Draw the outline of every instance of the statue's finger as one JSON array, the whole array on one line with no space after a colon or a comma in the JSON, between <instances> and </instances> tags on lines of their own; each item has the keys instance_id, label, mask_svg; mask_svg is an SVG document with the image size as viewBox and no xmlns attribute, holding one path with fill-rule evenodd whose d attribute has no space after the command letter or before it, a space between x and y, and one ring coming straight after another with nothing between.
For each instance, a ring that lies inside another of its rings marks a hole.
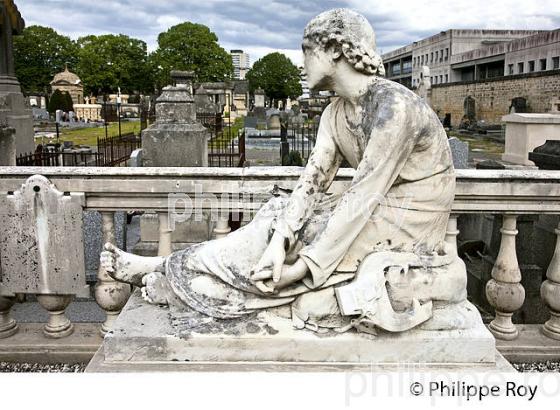
<instances>
[{"instance_id":1,"label":"statue's finger","mask_svg":"<svg viewBox=\"0 0 560 410\"><path fill-rule=\"evenodd\" d=\"M257 281L259 282L255 282L255 285L261 292L266 293L271 293L275 290L274 289L269 287L262 281Z\"/></svg>"},{"instance_id":2,"label":"statue's finger","mask_svg":"<svg viewBox=\"0 0 560 410\"><path fill-rule=\"evenodd\" d=\"M265 270L255 271L251 277L251 280L259 280L270 279L272 276L272 270L268 269L263 269Z\"/></svg>"},{"instance_id":3,"label":"statue's finger","mask_svg":"<svg viewBox=\"0 0 560 410\"><path fill-rule=\"evenodd\" d=\"M282 262L278 262L280 263L275 263L273 267L273 271L272 276L273 282L279 282L281 277L283 264Z\"/></svg>"}]
</instances>

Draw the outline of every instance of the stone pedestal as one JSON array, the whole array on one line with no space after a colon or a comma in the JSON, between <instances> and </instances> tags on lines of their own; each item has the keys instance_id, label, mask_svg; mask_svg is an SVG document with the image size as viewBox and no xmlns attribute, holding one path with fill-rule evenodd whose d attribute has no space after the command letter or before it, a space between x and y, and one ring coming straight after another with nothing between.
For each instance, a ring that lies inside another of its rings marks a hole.
<instances>
[{"instance_id":1,"label":"stone pedestal","mask_svg":"<svg viewBox=\"0 0 560 410\"><path fill-rule=\"evenodd\" d=\"M196 121L196 108L194 102L192 86L193 73L176 71L171 73L175 84L164 88L162 94L156 101L156 122L151 126L142 132L143 166L191 167L195 166L208 166L208 146L209 132L203 125Z\"/></svg>"},{"instance_id":2,"label":"stone pedestal","mask_svg":"<svg viewBox=\"0 0 560 410\"><path fill-rule=\"evenodd\" d=\"M502 117L502 121L506 123L505 151L502 156L502 160L513 163L523 165L535 165L532 161L528 159L528 154L537 147L542 145L548 140L560 140L560 114L546 113L548 114L512 114Z\"/></svg>"},{"instance_id":3,"label":"stone pedestal","mask_svg":"<svg viewBox=\"0 0 560 410\"><path fill-rule=\"evenodd\" d=\"M171 364L181 367L207 363L218 363L234 365L267 363L267 365L320 364L327 366L362 365L395 365L411 363L433 366L450 366L456 369L476 365L481 369L491 369L496 367L495 340L479 319L474 328L450 331L414 329L403 333L380 332L377 336L353 332L318 334L312 331L294 329L291 320L285 317L282 309L277 309L276 313L264 312L243 318L230 320L217 320L192 311L150 305L144 302L137 290L132 296L117 320L113 331L105 337L103 345L104 361L115 369L122 368L131 371L151 363L156 365L160 370ZM88 370L92 371L101 370L98 363L93 363Z\"/></svg>"}]
</instances>

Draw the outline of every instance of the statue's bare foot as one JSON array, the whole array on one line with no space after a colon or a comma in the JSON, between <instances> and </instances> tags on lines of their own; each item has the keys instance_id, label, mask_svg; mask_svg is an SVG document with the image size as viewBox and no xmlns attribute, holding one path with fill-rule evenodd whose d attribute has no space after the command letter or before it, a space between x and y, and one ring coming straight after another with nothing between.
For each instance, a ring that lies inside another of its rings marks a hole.
<instances>
[{"instance_id":1,"label":"statue's bare foot","mask_svg":"<svg viewBox=\"0 0 560 410\"><path fill-rule=\"evenodd\" d=\"M101 254L100 263L103 269L112 277L118 281L129 283L136 286L142 286L142 278L146 275L153 272L164 272L165 257L145 257L125 252L110 243L105 243L104 250Z\"/></svg>"},{"instance_id":2,"label":"statue's bare foot","mask_svg":"<svg viewBox=\"0 0 560 410\"><path fill-rule=\"evenodd\" d=\"M168 295L170 290L168 282L166 278L162 273L158 272L153 272L146 275L142 278L142 284L145 286L141 288L142 296L144 300L152 304L163 305L168 305Z\"/></svg>"}]
</instances>

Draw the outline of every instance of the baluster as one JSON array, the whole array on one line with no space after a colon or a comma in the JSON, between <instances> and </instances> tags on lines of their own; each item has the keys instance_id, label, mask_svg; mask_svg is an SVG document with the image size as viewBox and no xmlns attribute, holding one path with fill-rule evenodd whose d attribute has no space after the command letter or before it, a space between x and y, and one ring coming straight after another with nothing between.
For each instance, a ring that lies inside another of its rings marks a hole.
<instances>
[{"instance_id":1,"label":"baluster","mask_svg":"<svg viewBox=\"0 0 560 410\"><path fill-rule=\"evenodd\" d=\"M491 273L493 278L487 282L486 289L486 295L489 302L495 309L496 316L489 325L489 329L497 339L512 340L518 337L518 330L512 322L512 316L515 311L522 307L525 297L525 291L521 283L521 275L516 254L515 237L518 232L516 228L517 215L503 215L503 223L500 231L502 236L498 255Z\"/></svg>"},{"instance_id":2,"label":"baluster","mask_svg":"<svg viewBox=\"0 0 560 410\"><path fill-rule=\"evenodd\" d=\"M223 210L219 212L214 231L215 238L217 239L225 237L225 236L232 231L229 225L229 210Z\"/></svg>"},{"instance_id":3,"label":"baluster","mask_svg":"<svg viewBox=\"0 0 560 410\"><path fill-rule=\"evenodd\" d=\"M555 232L557 236L555 251L547 270L547 279L541 286L541 297L550 310L551 317L543 326L541 330L547 336L556 340L560 340L560 222Z\"/></svg>"},{"instance_id":4,"label":"baluster","mask_svg":"<svg viewBox=\"0 0 560 410\"><path fill-rule=\"evenodd\" d=\"M8 297L0 296L0 339L6 338L11 336L18 331L18 326L15 320L10 316L10 311L15 302L15 297Z\"/></svg>"},{"instance_id":5,"label":"baluster","mask_svg":"<svg viewBox=\"0 0 560 410\"><path fill-rule=\"evenodd\" d=\"M103 268L100 264L98 271L97 283L95 287L95 297L97 304L106 312L106 320L101 326L100 331L103 336L111 330L117 317L126 303L130 295L130 285L115 281ZM114 212L101 212L102 220L102 230L104 243L110 242L116 246L114 222Z\"/></svg>"},{"instance_id":6,"label":"baluster","mask_svg":"<svg viewBox=\"0 0 560 410\"><path fill-rule=\"evenodd\" d=\"M457 237L460 232L457 227L458 214L450 214L447 227L445 238L445 242L450 245L450 250L457 256Z\"/></svg>"},{"instance_id":7,"label":"baluster","mask_svg":"<svg viewBox=\"0 0 560 410\"><path fill-rule=\"evenodd\" d=\"M169 216L168 212L158 212L159 222L159 235L158 252L158 256L169 256L172 252L172 246L171 235L172 231L169 225Z\"/></svg>"},{"instance_id":8,"label":"baluster","mask_svg":"<svg viewBox=\"0 0 560 410\"><path fill-rule=\"evenodd\" d=\"M62 338L68 336L73 333L74 327L70 320L69 320L64 312L73 299L73 295L36 294L38 303L49 312L49 318L47 323L43 329L43 333L50 338Z\"/></svg>"}]
</instances>

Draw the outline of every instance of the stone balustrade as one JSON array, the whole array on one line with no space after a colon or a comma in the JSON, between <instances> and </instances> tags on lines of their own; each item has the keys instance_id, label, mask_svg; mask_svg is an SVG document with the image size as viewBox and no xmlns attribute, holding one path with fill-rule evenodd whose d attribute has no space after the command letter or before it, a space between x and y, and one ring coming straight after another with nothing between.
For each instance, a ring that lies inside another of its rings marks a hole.
<instances>
[{"instance_id":1,"label":"stone balustrade","mask_svg":"<svg viewBox=\"0 0 560 410\"><path fill-rule=\"evenodd\" d=\"M134 210L157 213L159 218L159 255L168 255L171 251L172 218L184 218L186 209L214 214L214 237L222 237L231 230L229 224L230 214L241 214L246 222L271 195L274 185L288 190L294 187L302 168L291 167L219 168L79 168L0 167L0 196L13 195L35 174L43 175L60 193L83 196L83 209L100 211L102 215L104 241L114 242L114 211ZM495 310L495 318L488 326L496 338L510 340L518 337L519 331L512 321L512 315L523 306L525 296L515 249L517 216L527 214L560 214L560 171L474 170L458 170L456 194L445 240L456 248L457 219L460 214L486 213L503 215L501 246L486 291L487 299ZM544 335L560 341L560 225L556 231L557 241L556 249L541 289L542 300L550 312L550 319L541 327ZM129 286L115 282L100 268L95 293L96 302L107 312L107 320L101 327L102 334L110 331L113 322L126 302L131 290ZM9 314L14 298L8 286L0 281L0 337L10 337L17 329L17 325ZM47 326L51 337L57 337L57 324L61 329L60 338L68 328L63 311L68 300L67 295L50 295L47 305L56 307L50 312L54 317ZM330 189L334 193L342 193L352 180L354 170L341 168Z\"/></svg>"}]
</instances>

